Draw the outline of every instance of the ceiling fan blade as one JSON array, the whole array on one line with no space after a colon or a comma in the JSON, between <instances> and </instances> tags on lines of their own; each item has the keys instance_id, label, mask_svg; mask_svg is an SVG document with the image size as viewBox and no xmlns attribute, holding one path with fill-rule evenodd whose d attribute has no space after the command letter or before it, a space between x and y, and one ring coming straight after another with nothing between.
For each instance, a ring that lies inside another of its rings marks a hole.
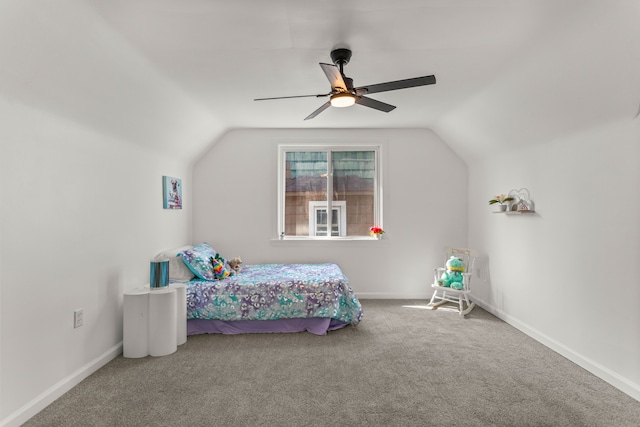
<instances>
[{"instance_id":1,"label":"ceiling fan blade","mask_svg":"<svg viewBox=\"0 0 640 427\"><path fill-rule=\"evenodd\" d=\"M320 63L320 65L328 79L331 85L332 89L341 92L347 92L347 87L342 75L339 70L336 66L332 64Z\"/></svg>"},{"instance_id":2,"label":"ceiling fan blade","mask_svg":"<svg viewBox=\"0 0 640 427\"><path fill-rule=\"evenodd\" d=\"M330 102L327 102L321 106L304 119L305 120L307 120L312 119L325 110L331 105Z\"/></svg>"},{"instance_id":3,"label":"ceiling fan blade","mask_svg":"<svg viewBox=\"0 0 640 427\"><path fill-rule=\"evenodd\" d=\"M385 112L389 112L396 108L395 106L382 102L376 100L368 97L361 96L356 98L356 102L357 104L376 109L377 110Z\"/></svg>"},{"instance_id":4,"label":"ceiling fan blade","mask_svg":"<svg viewBox=\"0 0 640 427\"><path fill-rule=\"evenodd\" d=\"M311 97L323 97L331 95L331 93L326 93L328 94L307 95L289 96L279 97L259 98L253 100L255 101L269 100L284 99L296 98Z\"/></svg>"},{"instance_id":5,"label":"ceiling fan blade","mask_svg":"<svg viewBox=\"0 0 640 427\"><path fill-rule=\"evenodd\" d=\"M434 84L436 83L436 79L434 75L414 78L389 82L359 87L355 89L357 94L369 94L381 92L408 88L426 85Z\"/></svg>"}]
</instances>

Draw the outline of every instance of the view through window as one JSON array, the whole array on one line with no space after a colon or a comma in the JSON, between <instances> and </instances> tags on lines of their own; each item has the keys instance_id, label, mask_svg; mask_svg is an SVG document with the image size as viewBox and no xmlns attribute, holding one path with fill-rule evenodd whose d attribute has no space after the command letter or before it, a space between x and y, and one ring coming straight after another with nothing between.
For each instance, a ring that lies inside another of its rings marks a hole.
<instances>
[{"instance_id":1,"label":"view through window","mask_svg":"<svg viewBox=\"0 0 640 427\"><path fill-rule=\"evenodd\" d=\"M376 225L379 217L378 174L378 149L368 147L312 149L308 147L281 147L281 204L280 231L284 231L284 236L329 237L343 237L368 236L370 227Z\"/></svg>"}]
</instances>

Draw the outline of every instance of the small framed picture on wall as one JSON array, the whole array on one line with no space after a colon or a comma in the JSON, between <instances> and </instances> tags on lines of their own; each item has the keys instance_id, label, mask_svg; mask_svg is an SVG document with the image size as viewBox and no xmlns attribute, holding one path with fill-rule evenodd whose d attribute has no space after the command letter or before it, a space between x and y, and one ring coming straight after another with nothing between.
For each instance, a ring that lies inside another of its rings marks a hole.
<instances>
[{"instance_id":1,"label":"small framed picture on wall","mask_svg":"<svg viewBox=\"0 0 640 427\"><path fill-rule=\"evenodd\" d=\"M182 179L167 176L163 176L163 209L182 209Z\"/></svg>"}]
</instances>

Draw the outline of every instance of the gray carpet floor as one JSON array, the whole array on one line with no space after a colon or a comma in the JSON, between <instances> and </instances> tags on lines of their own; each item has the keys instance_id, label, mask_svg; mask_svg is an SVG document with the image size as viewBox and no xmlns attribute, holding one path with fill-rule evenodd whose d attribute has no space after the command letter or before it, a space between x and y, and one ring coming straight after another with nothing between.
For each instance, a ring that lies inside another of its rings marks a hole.
<instances>
[{"instance_id":1,"label":"gray carpet floor","mask_svg":"<svg viewBox=\"0 0 640 427\"><path fill-rule=\"evenodd\" d=\"M191 336L173 355L138 359L116 358L28 421L27 426L417 426L640 426L640 403L478 307L464 318L446 309L426 310L424 300L363 300L364 317L360 325L317 336L307 333L284 334L210 335Z\"/></svg>"}]
</instances>

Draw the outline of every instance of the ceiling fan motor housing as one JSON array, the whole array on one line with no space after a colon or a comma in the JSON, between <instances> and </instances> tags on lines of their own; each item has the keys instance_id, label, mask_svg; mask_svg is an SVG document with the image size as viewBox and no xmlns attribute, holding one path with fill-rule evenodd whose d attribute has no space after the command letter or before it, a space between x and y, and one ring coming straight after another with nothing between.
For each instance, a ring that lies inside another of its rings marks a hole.
<instances>
[{"instance_id":1,"label":"ceiling fan motor housing","mask_svg":"<svg viewBox=\"0 0 640 427\"><path fill-rule=\"evenodd\" d=\"M342 71L342 67L348 64L351 58L352 54L351 50L344 48L340 48L332 51L330 55L333 63L340 68L341 73Z\"/></svg>"}]
</instances>

